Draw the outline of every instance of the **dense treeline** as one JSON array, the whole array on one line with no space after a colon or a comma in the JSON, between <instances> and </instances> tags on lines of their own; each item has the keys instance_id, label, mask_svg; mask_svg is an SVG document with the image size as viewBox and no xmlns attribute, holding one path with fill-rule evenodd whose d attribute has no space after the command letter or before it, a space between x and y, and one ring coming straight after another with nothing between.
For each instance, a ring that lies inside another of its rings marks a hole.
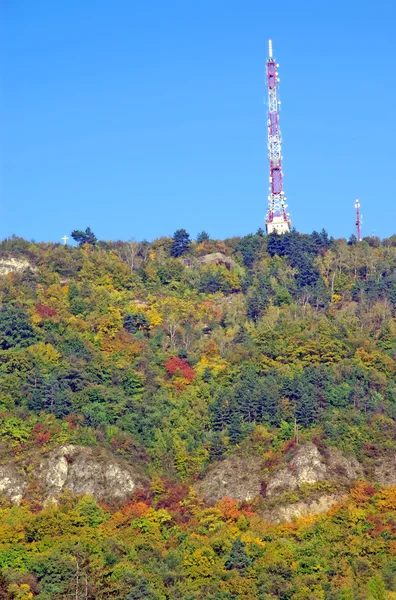
<instances>
[{"instance_id":1,"label":"dense treeline","mask_svg":"<svg viewBox=\"0 0 396 600\"><path fill-rule=\"evenodd\" d=\"M396 235L382 242L377 238L334 240L324 232L264 236L263 232L222 241L214 240L204 231L193 242L185 230L151 242L99 242L89 228L72 233L79 247L35 243L14 237L0 242L0 257L27 260L31 267L0 278L0 455L22 457L35 448L45 451L63 442L105 446L130 461L138 461L160 486L188 486L204 473L209 464L239 449L252 447L257 429L266 431L266 451L282 453L282 444L293 438L297 426L302 440L316 440L355 454L369 468L377 458L395 451L396 263ZM96 598L284 598L366 598L368 581L377 575L380 559L372 559L355 590L351 571L344 583L328 563L317 567L313 583L259 585L258 581L277 581L278 573L256 572L261 552L246 539L251 526L240 529L223 519L219 527L225 538L239 540L235 553L244 555L245 567L227 569L233 548L221 545L191 513L185 523L180 505L168 522L161 523L161 510L150 513L154 523L140 543L156 565L152 581L145 583L147 575L135 576L136 592L89 592ZM210 536L197 550L203 562L218 570L213 590L201 581L189 588L182 585L185 554L173 551L185 537ZM33 572L39 587L31 592L40 599L59 597L45 589L45 570L16 557L0 564L21 585L14 572ZM275 551L286 572L301 542L292 527ZM117 536L114 564L137 561L140 551L129 549L130 539ZM3 522L37 520L24 509L4 509ZM266 544L263 526L254 516L256 544ZM117 568L101 562L101 576L112 578ZM367 515L374 515L380 496L372 493ZM74 504L65 509L70 520L82 518ZM307 524L308 538L320 526L320 521ZM100 527L115 518L94 507L102 515ZM237 577L240 590L221 583ZM383 535L383 552L389 553L388 533ZM49 550L41 560L57 562ZM305 596L298 591L303 585L308 591ZM169 565L160 558L170 554ZM84 547L90 558L95 551ZM278 575L292 581L294 575Z\"/></svg>"}]
</instances>

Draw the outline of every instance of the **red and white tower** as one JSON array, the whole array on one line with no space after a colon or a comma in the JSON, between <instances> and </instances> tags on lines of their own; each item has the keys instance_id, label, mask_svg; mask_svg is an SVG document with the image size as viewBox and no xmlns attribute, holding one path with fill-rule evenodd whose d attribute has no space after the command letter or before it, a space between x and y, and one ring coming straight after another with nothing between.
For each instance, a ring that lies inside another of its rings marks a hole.
<instances>
[{"instance_id":1,"label":"red and white tower","mask_svg":"<svg viewBox=\"0 0 396 600\"><path fill-rule=\"evenodd\" d=\"M361 220L360 207L360 203L358 199L357 198L355 203L356 217L356 223L355 221L356 229L356 236L358 241L361 241Z\"/></svg>"},{"instance_id":2,"label":"red and white tower","mask_svg":"<svg viewBox=\"0 0 396 600\"><path fill-rule=\"evenodd\" d=\"M277 93L277 85L279 81L277 69L279 66L275 61L273 57L272 46L272 41L269 39L269 57L267 63L268 108L268 145L270 174L269 172L270 192L268 199L268 210L266 220L266 228L268 234L275 232L281 234L291 231L291 225L290 216L287 210L286 198L283 191L282 152L282 145L281 134L279 126L279 103Z\"/></svg>"}]
</instances>

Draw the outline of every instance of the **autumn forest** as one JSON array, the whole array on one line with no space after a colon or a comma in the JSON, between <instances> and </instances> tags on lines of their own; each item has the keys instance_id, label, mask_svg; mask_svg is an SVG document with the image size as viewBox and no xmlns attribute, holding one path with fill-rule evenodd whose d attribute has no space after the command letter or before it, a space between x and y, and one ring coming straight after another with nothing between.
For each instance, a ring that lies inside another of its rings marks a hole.
<instances>
[{"instance_id":1,"label":"autumn forest","mask_svg":"<svg viewBox=\"0 0 396 600\"><path fill-rule=\"evenodd\" d=\"M396 382L396 238L333 239L326 232L274 234L257 233L218 241L203 231L193 241L184 229L153 241L101 242L89 228L72 232L73 244L35 243L13 236L0 244L0 599L83 600L386 600L396 599ZM130 493L75 493L67 482L61 492L46 492L38 474L61 447L70 449L64 463L71 473L73 456L89 456L131 475ZM270 517L280 507L321 501L333 497L331 508L290 518ZM318 473L335 473L332 480L324 474L302 484L296 475L305 449L318 459ZM214 493L214 473L223 471L231 465L230 493ZM232 492L238 469L242 472L237 494ZM253 478L257 477L257 491L249 492ZM272 494L282 475L285 484Z\"/></svg>"}]
</instances>

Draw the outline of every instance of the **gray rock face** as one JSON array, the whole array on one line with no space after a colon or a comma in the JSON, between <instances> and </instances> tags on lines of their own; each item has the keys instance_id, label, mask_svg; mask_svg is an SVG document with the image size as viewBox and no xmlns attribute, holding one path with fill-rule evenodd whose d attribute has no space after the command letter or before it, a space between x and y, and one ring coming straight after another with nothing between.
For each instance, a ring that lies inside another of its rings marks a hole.
<instances>
[{"instance_id":1,"label":"gray rock face","mask_svg":"<svg viewBox=\"0 0 396 600\"><path fill-rule=\"evenodd\" d=\"M215 502L226 496L232 497L239 501L249 501L261 494L261 488L265 487L265 495L272 504L285 492L294 491L307 484L313 485L324 481L333 482L341 486L345 486L364 476L363 470L356 458L343 456L337 449L329 448L322 455L313 443L305 443L295 449L294 454L285 467L273 471L269 476L265 473L262 458L255 456L246 457L238 456L232 456L218 463L210 469L204 479L195 485L196 491L206 500ZM299 516L325 512L340 501L344 495L340 492L323 493L319 496L302 501L281 505L264 511L263 516L270 521L287 521ZM266 486L262 486L264 479Z\"/></svg>"},{"instance_id":2,"label":"gray rock face","mask_svg":"<svg viewBox=\"0 0 396 600\"><path fill-rule=\"evenodd\" d=\"M342 495L334 493L335 494L324 494L311 500L297 502L283 505L267 511L262 511L261 516L267 521L276 523L289 522L299 517L320 514L329 511L332 507L341 502L346 497Z\"/></svg>"},{"instance_id":3,"label":"gray rock face","mask_svg":"<svg viewBox=\"0 0 396 600\"><path fill-rule=\"evenodd\" d=\"M321 455L315 444L307 443L298 448L294 456L286 468L274 473L270 478L267 485L266 494L269 498L279 495L286 491L291 491L296 489L305 484L314 484L324 481L333 481L339 483L349 483L363 476L363 471L361 466L355 457L346 458L337 450L332 448L327 450L327 454L325 458Z\"/></svg>"},{"instance_id":4,"label":"gray rock face","mask_svg":"<svg viewBox=\"0 0 396 600\"><path fill-rule=\"evenodd\" d=\"M199 495L210 501L215 502L226 496L232 497L239 501L248 501L259 495L263 476L263 465L261 460L257 457L251 457L247 458L243 457L231 456L222 461L218 462L214 467L210 469L204 479L198 482L194 486Z\"/></svg>"},{"instance_id":5,"label":"gray rock face","mask_svg":"<svg viewBox=\"0 0 396 600\"><path fill-rule=\"evenodd\" d=\"M102 450L94 448L87 448L68 444L57 448L39 460L36 454L30 457L31 473L29 477L19 473L16 466L12 464L0 465L0 495L14 503L19 504L30 483L38 483L43 501L56 502L56 497L66 489L76 495L92 495L98 500L103 500L123 502L128 499L137 488L145 486L146 482L135 469L121 460Z\"/></svg>"},{"instance_id":6,"label":"gray rock face","mask_svg":"<svg viewBox=\"0 0 396 600\"><path fill-rule=\"evenodd\" d=\"M374 480L382 486L387 486L396 485L396 454L391 458L385 458L381 459L377 465L374 470Z\"/></svg>"},{"instance_id":7,"label":"gray rock face","mask_svg":"<svg viewBox=\"0 0 396 600\"><path fill-rule=\"evenodd\" d=\"M0 495L15 504L19 504L22 499L25 490L27 486L27 482L24 479L18 472L15 466L10 464L0 466Z\"/></svg>"},{"instance_id":8,"label":"gray rock face","mask_svg":"<svg viewBox=\"0 0 396 600\"><path fill-rule=\"evenodd\" d=\"M0 276L4 276L8 274L8 273L24 271L24 270L29 269L35 270L30 264L27 260L14 258L2 258L0 261Z\"/></svg>"},{"instance_id":9,"label":"gray rock face","mask_svg":"<svg viewBox=\"0 0 396 600\"><path fill-rule=\"evenodd\" d=\"M122 501L127 499L137 487L139 477L130 466L122 464L119 460L103 452L95 454L93 449L70 445L66 445L52 451L45 460L41 462L39 470L39 477L43 483L46 490L48 498L54 498L64 490L68 490L74 494L79 495L91 494L97 499L109 499Z\"/></svg>"},{"instance_id":10,"label":"gray rock face","mask_svg":"<svg viewBox=\"0 0 396 600\"><path fill-rule=\"evenodd\" d=\"M325 465L317 448L314 444L305 444L299 447L295 455L289 464L287 468L280 470L271 477L267 485L266 494L268 498L279 495L285 491L294 490L300 486L306 484L313 484L326 479L327 470Z\"/></svg>"}]
</instances>

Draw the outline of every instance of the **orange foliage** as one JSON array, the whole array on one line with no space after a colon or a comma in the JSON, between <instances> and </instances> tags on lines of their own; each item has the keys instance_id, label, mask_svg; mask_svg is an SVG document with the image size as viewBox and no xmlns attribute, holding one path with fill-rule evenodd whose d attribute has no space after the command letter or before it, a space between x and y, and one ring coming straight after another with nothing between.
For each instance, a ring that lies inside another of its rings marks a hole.
<instances>
[{"instance_id":1,"label":"orange foliage","mask_svg":"<svg viewBox=\"0 0 396 600\"><path fill-rule=\"evenodd\" d=\"M122 329L113 335L108 335L103 338L101 345L101 350L111 354L115 354L132 359L139 355L142 351L144 345L142 341L136 340L132 334L125 330Z\"/></svg>"},{"instance_id":2,"label":"orange foliage","mask_svg":"<svg viewBox=\"0 0 396 600\"><path fill-rule=\"evenodd\" d=\"M240 516L242 515L242 511L238 508L238 504L236 500L232 498L226 496L216 505L218 509L227 521L237 521Z\"/></svg>"},{"instance_id":3,"label":"orange foliage","mask_svg":"<svg viewBox=\"0 0 396 600\"><path fill-rule=\"evenodd\" d=\"M355 486L351 490L351 496L355 501L357 505L363 504L367 503L370 498L377 493L377 491L372 484L364 481L358 481Z\"/></svg>"}]
</instances>

